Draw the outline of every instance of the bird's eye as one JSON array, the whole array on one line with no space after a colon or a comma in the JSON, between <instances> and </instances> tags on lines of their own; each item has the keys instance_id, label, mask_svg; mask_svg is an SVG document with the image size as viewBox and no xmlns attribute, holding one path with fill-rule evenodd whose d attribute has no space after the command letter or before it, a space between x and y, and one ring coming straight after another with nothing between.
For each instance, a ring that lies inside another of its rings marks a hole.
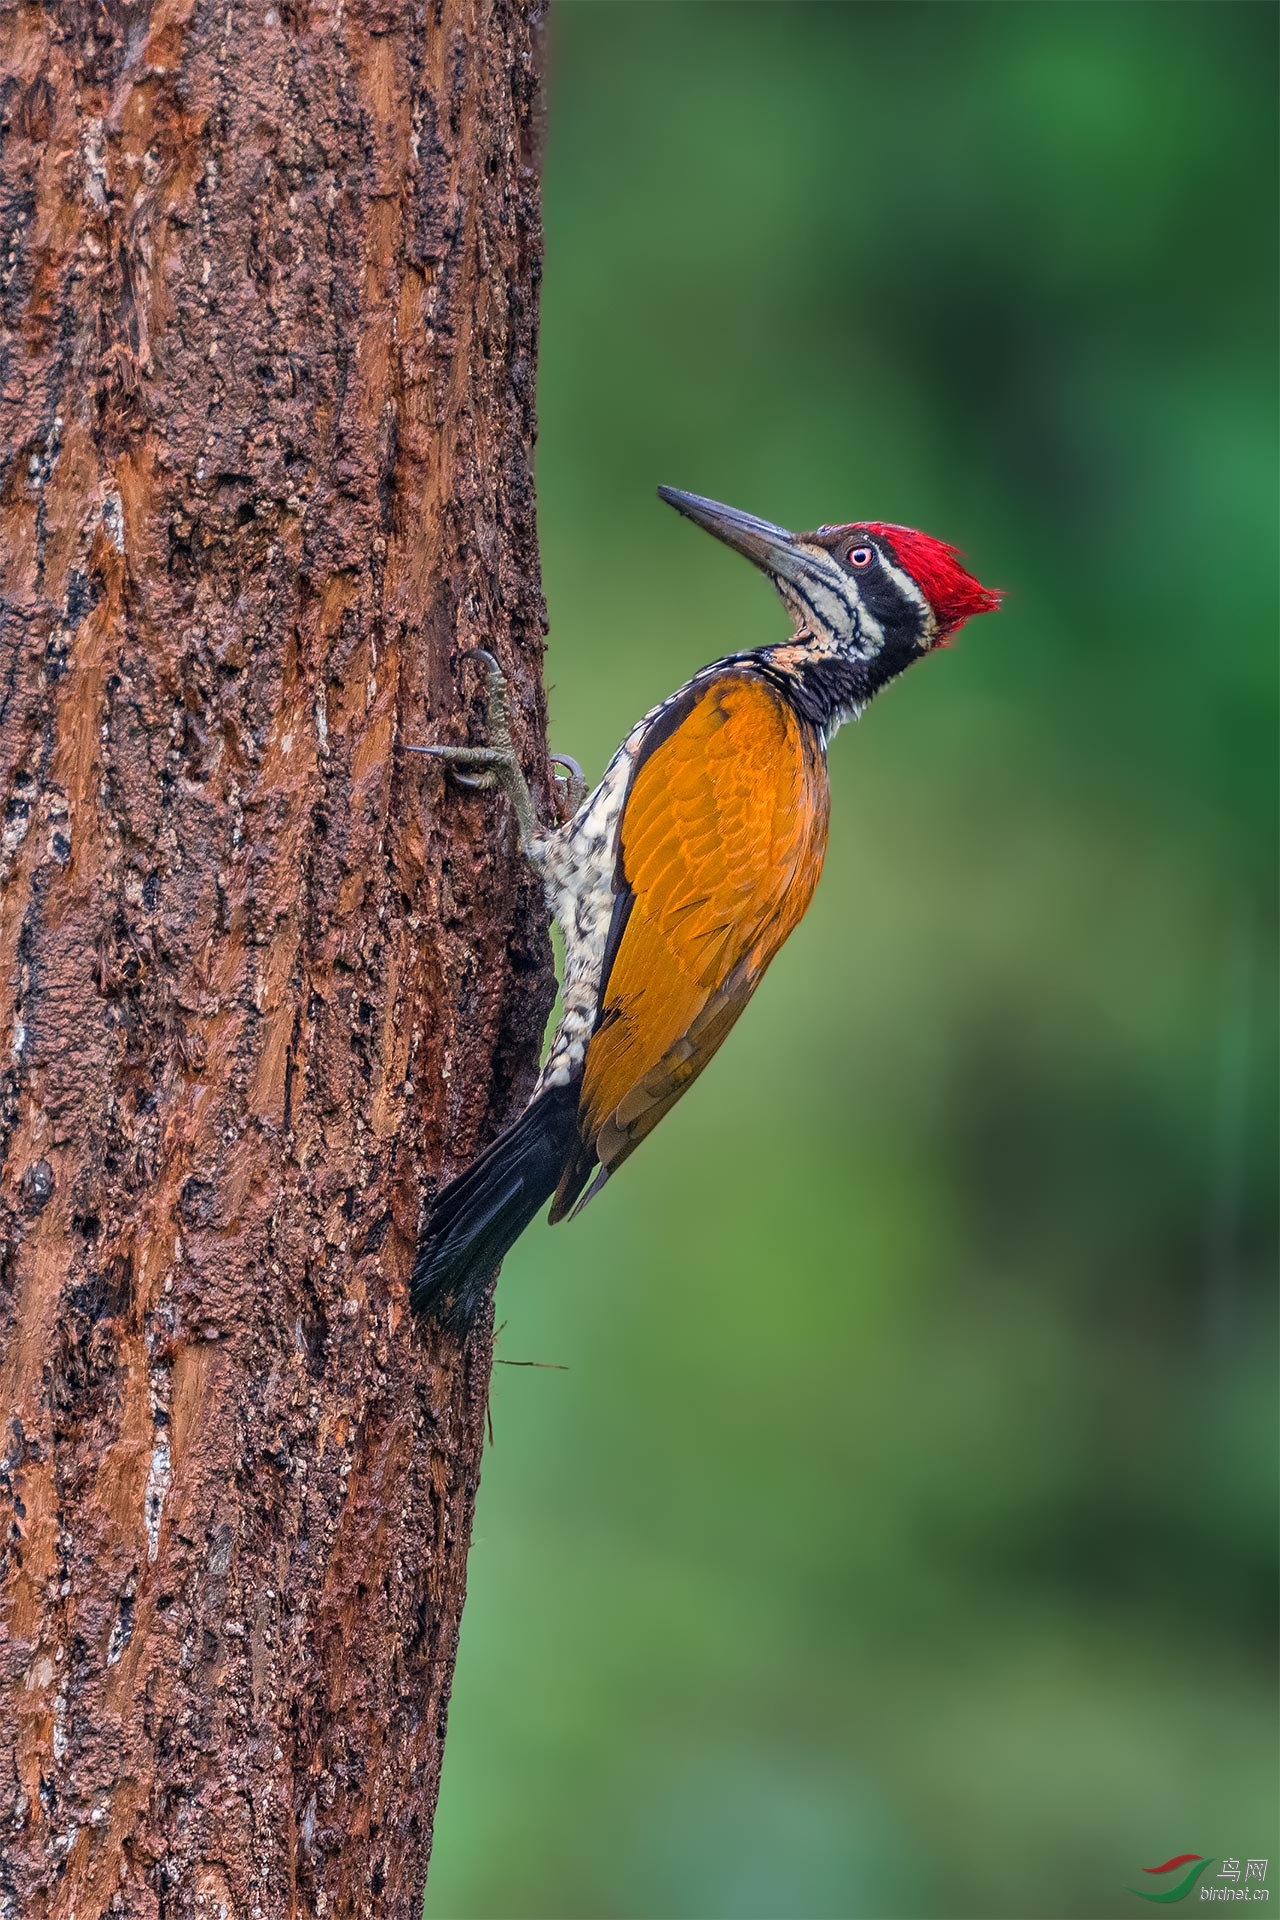
<instances>
[{"instance_id":1,"label":"bird's eye","mask_svg":"<svg viewBox=\"0 0 1280 1920\"><path fill-rule=\"evenodd\" d=\"M869 544L852 548L847 555L849 564L853 567L859 569L864 569L871 564L874 556L874 550Z\"/></svg>"}]
</instances>

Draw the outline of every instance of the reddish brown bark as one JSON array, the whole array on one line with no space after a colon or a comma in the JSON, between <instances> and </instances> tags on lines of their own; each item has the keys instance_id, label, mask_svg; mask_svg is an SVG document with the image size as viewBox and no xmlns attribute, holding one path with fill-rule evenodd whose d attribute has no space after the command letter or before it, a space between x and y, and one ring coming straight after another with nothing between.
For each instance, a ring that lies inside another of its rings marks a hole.
<instances>
[{"instance_id":1,"label":"reddish brown bark","mask_svg":"<svg viewBox=\"0 0 1280 1920\"><path fill-rule=\"evenodd\" d=\"M65 0L3 12L0 504L4 629L0 671L0 1182L4 1640L0 1655L0 1913L36 1918L415 1914L426 1868L491 1358L484 1332L463 1356L409 1322L405 1286L427 1175L463 1160L524 1090L548 998L546 935L500 803L447 794L435 769L398 751L403 740L463 733L460 653L483 641L511 671L517 736L545 793L539 596L530 469L538 264L534 19L515 0L103 0Z\"/></svg>"}]
</instances>

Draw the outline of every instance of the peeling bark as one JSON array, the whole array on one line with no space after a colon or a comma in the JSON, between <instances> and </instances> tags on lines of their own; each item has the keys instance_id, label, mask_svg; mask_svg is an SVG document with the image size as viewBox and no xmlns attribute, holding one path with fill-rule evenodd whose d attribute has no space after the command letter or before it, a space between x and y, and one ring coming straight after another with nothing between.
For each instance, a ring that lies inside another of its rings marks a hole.
<instances>
[{"instance_id":1,"label":"peeling bark","mask_svg":"<svg viewBox=\"0 0 1280 1920\"><path fill-rule=\"evenodd\" d=\"M535 19L515 0L103 0L53 0L1 10L0 147L0 810L0 1519L0 1913L23 1918L416 1914L429 1848L492 1357L486 1329L461 1353L408 1320L405 1285L428 1177L462 1164L527 1089L551 989L546 930L500 802L452 795L403 740L465 736L480 701L459 657L483 642L510 671L517 739L547 800L532 459L538 231Z\"/></svg>"}]
</instances>

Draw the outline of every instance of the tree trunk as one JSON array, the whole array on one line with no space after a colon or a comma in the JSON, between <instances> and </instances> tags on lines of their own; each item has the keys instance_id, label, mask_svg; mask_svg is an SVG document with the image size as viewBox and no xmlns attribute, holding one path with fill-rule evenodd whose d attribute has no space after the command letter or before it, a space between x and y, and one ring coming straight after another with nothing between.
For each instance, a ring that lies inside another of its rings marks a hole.
<instances>
[{"instance_id":1,"label":"tree trunk","mask_svg":"<svg viewBox=\"0 0 1280 1920\"><path fill-rule=\"evenodd\" d=\"M517 740L547 798L531 465L538 232L535 21L516 0L48 0L7 10L0 163L0 538L5 624L0 669L0 1150L4 1646L0 1658L0 1915L231 1917L416 1914L429 1848L492 1356L485 1329L462 1352L408 1318L405 1286L428 1176L463 1163L526 1090L549 997L549 947L502 803L453 792L403 741L466 736L481 690L460 656L482 642L509 668Z\"/></svg>"}]
</instances>

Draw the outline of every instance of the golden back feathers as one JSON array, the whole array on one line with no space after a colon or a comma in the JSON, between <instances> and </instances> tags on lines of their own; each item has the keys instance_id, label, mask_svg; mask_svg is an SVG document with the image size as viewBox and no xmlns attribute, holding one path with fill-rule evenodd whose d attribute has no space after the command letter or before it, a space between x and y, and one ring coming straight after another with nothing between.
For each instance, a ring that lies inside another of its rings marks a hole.
<instances>
[{"instance_id":1,"label":"golden back feathers","mask_svg":"<svg viewBox=\"0 0 1280 1920\"><path fill-rule=\"evenodd\" d=\"M655 745L642 753L625 802L620 832L615 913L602 981L599 1017L586 1054L578 1119L585 1154L600 1159L603 1179L638 1145L703 1069L735 1023L776 953L806 911L818 882L827 843L829 788L821 738L765 676L746 666L727 670L686 691L675 714L654 720ZM565 1174L550 1217L560 1217L580 1191L591 1159L578 1160Z\"/></svg>"}]
</instances>

